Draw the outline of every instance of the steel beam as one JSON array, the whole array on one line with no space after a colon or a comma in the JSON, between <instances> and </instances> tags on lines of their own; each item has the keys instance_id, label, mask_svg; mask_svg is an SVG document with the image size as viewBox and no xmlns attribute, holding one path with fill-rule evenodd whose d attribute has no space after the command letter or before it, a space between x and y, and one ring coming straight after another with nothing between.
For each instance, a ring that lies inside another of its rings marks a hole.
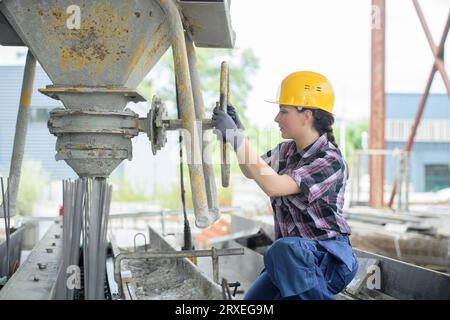
<instances>
[{"instance_id":1,"label":"steel beam","mask_svg":"<svg viewBox=\"0 0 450 320\"><path fill-rule=\"evenodd\" d=\"M372 25L371 62L371 105L370 126L369 149L384 149L384 133L385 111L385 0L372 0L372 7L377 9L375 17L379 23ZM370 193L369 206L377 208L382 207L384 202L383 198L384 192L384 155L372 155L369 160L370 186Z\"/></svg>"},{"instance_id":2,"label":"steel beam","mask_svg":"<svg viewBox=\"0 0 450 320\"><path fill-rule=\"evenodd\" d=\"M14 216L16 212L16 204L20 180L23 159L30 112L30 106L35 76L36 64L36 60L30 50L28 50L25 66L22 85L20 102L17 117L14 141L9 173L10 181L9 185L10 189L9 193L11 197L10 206L10 215Z\"/></svg>"},{"instance_id":3,"label":"steel beam","mask_svg":"<svg viewBox=\"0 0 450 320\"><path fill-rule=\"evenodd\" d=\"M417 13L421 24L423 28L428 42L432 51L435 61L435 65L437 69L440 73L444 82L447 92L449 99L450 97L450 83L445 68L443 60L443 51L439 50L439 46L436 46L433 39L420 6L417 0L412 0ZM448 32L448 26L450 22L450 13L449 15L446 27L447 30L444 34Z\"/></svg>"}]
</instances>

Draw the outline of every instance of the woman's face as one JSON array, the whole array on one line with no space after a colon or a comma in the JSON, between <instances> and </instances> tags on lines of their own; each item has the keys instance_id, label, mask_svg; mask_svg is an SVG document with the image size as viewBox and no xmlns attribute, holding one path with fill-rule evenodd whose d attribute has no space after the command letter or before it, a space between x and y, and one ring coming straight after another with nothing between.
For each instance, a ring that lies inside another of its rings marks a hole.
<instances>
[{"instance_id":1,"label":"woman's face","mask_svg":"<svg viewBox=\"0 0 450 320\"><path fill-rule=\"evenodd\" d=\"M306 130L308 125L310 126L310 119L311 115L308 115L308 113L312 113L308 110L302 112L298 112L295 106L280 105L278 113L274 120L279 126L281 132L284 139L292 139L301 138Z\"/></svg>"}]
</instances>

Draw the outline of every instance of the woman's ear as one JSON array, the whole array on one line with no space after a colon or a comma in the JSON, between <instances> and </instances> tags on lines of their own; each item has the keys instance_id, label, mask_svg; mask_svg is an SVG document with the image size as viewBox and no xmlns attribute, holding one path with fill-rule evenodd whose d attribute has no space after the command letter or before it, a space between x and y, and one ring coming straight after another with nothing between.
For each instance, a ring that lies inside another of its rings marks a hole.
<instances>
[{"instance_id":1,"label":"woman's ear","mask_svg":"<svg viewBox=\"0 0 450 320\"><path fill-rule=\"evenodd\" d=\"M313 111L308 109L309 110L305 110L304 112L306 119L306 120L311 121L313 120L314 114L313 116Z\"/></svg>"}]
</instances>

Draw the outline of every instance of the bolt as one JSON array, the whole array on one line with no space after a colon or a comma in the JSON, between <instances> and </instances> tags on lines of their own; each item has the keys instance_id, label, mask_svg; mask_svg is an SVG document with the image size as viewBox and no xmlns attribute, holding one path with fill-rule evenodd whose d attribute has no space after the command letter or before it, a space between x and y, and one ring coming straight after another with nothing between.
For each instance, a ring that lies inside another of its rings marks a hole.
<instances>
[{"instance_id":1,"label":"bolt","mask_svg":"<svg viewBox=\"0 0 450 320\"><path fill-rule=\"evenodd\" d=\"M53 251L53 249L51 248L46 248L47 253L52 253Z\"/></svg>"},{"instance_id":2,"label":"bolt","mask_svg":"<svg viewBox=\"0 0 450 320\"><path fill-rule=\"evenodd\" d=\"M58 238L59 240L60 236L59 234L55 234L54 236L57 240Z\"/></svg>"},{"instance_id":3,"label":"bolt","mask_svg":"<svg viewBox=\"0 0 450 320\"><path fill-rule=\"evenodd\" d=\"M43 270L47 268L47 264L45 263L37 263L39 269L42 270Z\"/></svg>"},{"instance_id":4,"label":"bolt","mask_svg":"<svg viewBox=\"0 0 450 320\"><path fill-rule=\"evenodd\" d=\"M39 280L40 279L36 276L34 276L33 280L34 282L38 282Z\"/></svg>"},{"instance_id":5,"label":"bolt","mask_svg":"<svg viewBox=\"0 0 450 320\"><path fill-rule=\"evenodd\" d=\"M55 246L56 246L56 242L55 244L54 242L50 245Z\"/></svg>"}]
</instances>

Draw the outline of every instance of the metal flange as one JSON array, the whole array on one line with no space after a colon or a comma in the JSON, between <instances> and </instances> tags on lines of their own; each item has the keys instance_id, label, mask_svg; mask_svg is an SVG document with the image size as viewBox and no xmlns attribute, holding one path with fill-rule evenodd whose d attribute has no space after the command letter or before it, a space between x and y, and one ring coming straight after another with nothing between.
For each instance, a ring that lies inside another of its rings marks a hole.
<instances>
[{"instance_id":1,"label":"metal flange","mask_svg":"<svg viewBox=\"0 0 450 320\"><path fill-rule=\"evenodd\" d=\"M157 151L162 149L165 145L167 141L166 131L168 115L167 111L164 105L159 97L155 95L152 99L152 103L151 108L147 116L145 125L147 134L149 139L151 143L152 151L153 155L156 155Z\"/></svg>"},{"instance_id":2,"label":"metal flange","mask_svg":"<svg viewBox=\"0 0 450 320\"><path fill-rule=\"evenodd\" d=\"M87 176L106 177L125 159L132 160L132 149L131 138L139 134L139 126L138 115L130 110L125 110L120 112L114 111L98 111L68 110L59 108L51 111L48 123L49 132L57 136L56 151L56 160L63 160L81 177Z\"/></svg>"}]
</instances>

